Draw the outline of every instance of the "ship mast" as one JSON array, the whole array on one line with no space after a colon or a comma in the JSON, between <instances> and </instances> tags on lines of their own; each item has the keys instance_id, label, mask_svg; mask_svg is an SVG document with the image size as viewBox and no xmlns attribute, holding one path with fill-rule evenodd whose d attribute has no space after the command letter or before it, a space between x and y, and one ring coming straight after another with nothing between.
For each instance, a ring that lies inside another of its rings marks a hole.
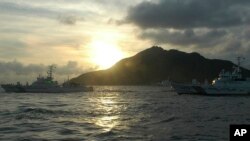
<instances>
[{"instance_id":1,"label":"ship mast","mask_svg":"<svg viewBox=\"0 0 250 141\"><path fill-rule=\"evenodd\" d=\"M239 75L236 77L239 79L241 79L242 75L241 77L241 68L240 70L241 64L245 58L243 57L237 57L237 65L234 70L234 74L235 74Z\"/></svg>"},{"instance_id":2,"label":"ship mast","mask_svg":"<svg viewBox=\"0 0 250 141\"><path fill-rule=\"evenodd\" d=\"M237 57L237 63L238 67L240 67L242 62L244 61L242 60L246 60L245 59L244 57Z\"/></svg>"},{"instance_id":3,"label":"ship mast","mask_svg":"<svg viewBox=\"0 0 250 141\"><path fill-rule=\"evenodd\" d=\"M47 75L48 79L53 80L53 71L55 68L55 66L54 65L50 65L48 68L47 74L48 76Z\"/></svg>"}]
</instances>

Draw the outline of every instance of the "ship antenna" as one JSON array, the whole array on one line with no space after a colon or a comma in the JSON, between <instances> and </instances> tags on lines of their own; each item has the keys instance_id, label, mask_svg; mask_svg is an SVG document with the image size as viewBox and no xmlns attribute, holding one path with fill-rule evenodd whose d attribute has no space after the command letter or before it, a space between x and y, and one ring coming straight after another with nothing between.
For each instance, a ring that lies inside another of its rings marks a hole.
<instances>
[{"instance_id":1,"label":"ship antenna","mask_svg":"<svg viewBox=\"0 0 250 141\"><path fill-rule=\"evenodd\" d=\"M55 68L55 66L54 65L50 65L48 68L47 75L48 73L48 78L52 80L53 78L53 71Z\"/></svg>"},{"instance_id":2,"label":"ship antenna","mask_svg":"<svg viewBox=\"0 0 250 141\"><path fill-rule=\"evenodd\" d=\"M242 61L246 59L243 57L237 57L237 67L235 68L238 73L240 72L241 63L244 62Z\"/></svg>"},{"instance_id":3,"label":"ship antenna","mask_svg":"<svg viewBox=\"0 0 250 141\"><path fill-rule=\"evenodd\" d=\"M238 65L237 63L238 67L240 67L242 62L244 62L242 61L246 59L243 57L237 57L237 61Z\"/></svg>"}]
</instances>

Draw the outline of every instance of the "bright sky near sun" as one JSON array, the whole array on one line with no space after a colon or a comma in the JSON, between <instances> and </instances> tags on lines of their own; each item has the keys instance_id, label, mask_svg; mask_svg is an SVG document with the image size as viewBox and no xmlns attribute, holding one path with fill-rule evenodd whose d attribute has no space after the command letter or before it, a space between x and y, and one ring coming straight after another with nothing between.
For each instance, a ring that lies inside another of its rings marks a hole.
<instances>
[{"instance_id":1,"label":"bright sky near sun","mask_svg":"<svg viewBox=\"0 0 250 141\"><path fill-rule=\"evenodd\" d=\"M60 70L65 74L72 72L82 73L95 70L106 69L110 67L123 58L132 56L141 51L155 45L161 46L165 49L176 49L187 52L191 52L195 51L208 58L228 59L235 62L235 57L240 56L246 57L250 55L250 17L250 1L206 0L131 0L0 0L0 68L1 72L0 77L4 80L7 72L11 77L15 74L21 75L31 71L35 74L40 66L46 66L50 64L56 64L65 69Z\"/></svg>"},{"instance_id":2,"label":"bright sky near sun","mask_svg":"<svg viewBox=\"0 0 250 141\"><path fill-rule=\"evenodd\" d=\"M1 19L0 24L0 59L3 61L11 61L16 60L25 64L65 64L69 61L75 61L86 69L92 68L97 69L107 69L123 58L133 55L147 46L146 42L138 40L134 33L135 28L130 25L119 26L117 22L126 16L126 9L142 0L130 0L125 2L113 0L96 1L84 0L59 0L55 1L47 0L0 0L0 15Z\"/></svg>"},{"instance_id":3,"label":"bright sky near sun","mask_svg":"<svg viewBox=\"0 0 250 141\"><path fill-rule=\"evenodd\" d=\"M87 46L89 47L91 51L90 53L92 62L97 64L100 68L105 69L110 67L123 58L128 56L128 54L126 54L124 50L123 52L119 45L119 41L122 41L121 33L114 31L108 31L102 30L98 32L96 32L94 36L90 42Z\"/></svg>"}]
</instances>

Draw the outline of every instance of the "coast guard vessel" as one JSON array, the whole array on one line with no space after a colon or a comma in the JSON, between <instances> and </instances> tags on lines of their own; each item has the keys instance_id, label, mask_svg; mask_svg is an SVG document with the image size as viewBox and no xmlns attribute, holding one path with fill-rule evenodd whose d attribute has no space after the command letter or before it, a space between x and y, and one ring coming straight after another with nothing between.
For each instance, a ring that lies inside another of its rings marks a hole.
<instances>
[{"instance_id":1,"label":"coast guard vessel","mask_svg":"<svg viewBox=\"0 0 250 141\"><path fill-rule=\"evenodd\" d=\"M188 84L172 83L173 87L178 94L196 94L215 95L246 95L250 94L250 78L243 78L240 67L241 61L244 58L238 57L238 65L234 67L232 72L225 72L225 70L222 70L219 75L219 77L213 80L211 86L207 83L203 84L200 84L195 81L194 80L192 84Z\"/></svg>"},{"instance_id":2,"label":"coast guard vessel","mask_svg":"<svg viewBox=\"0 0 250 141\"><path fill-rule=\"evenodd\" d=\"M93 91L93 87L89 87L80 85L78 84L67 82L63 83L63 85L59 85L57 81L54 81L53 75L53 71L55 67L52 65L50 65L47 73L47 77L44 77L38 76L36 81L34 81L30 86L29 84L23 85L18 82L17 84L3 84L1 85L3 89L7 92L24 93L61 93L76 92L80 92Z\"/></svg>"}]
</instances>

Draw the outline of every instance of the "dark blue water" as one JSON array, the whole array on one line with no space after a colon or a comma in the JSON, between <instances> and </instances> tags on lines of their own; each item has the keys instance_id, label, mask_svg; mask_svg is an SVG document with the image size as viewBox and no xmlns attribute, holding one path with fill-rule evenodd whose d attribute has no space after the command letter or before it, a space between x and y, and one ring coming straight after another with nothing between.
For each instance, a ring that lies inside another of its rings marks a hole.
<instances>
[{"instance_id":1,"label":"dark blue water","mask_svg":"<svg viewBox=\"0 0 250 141\"><path fill-rule=\"evenodd\" d=\"M177 95L176 93L167 91L165 87L95 87L95 92L81 93L59 94L10 94L0 93L0 140L7 141L107 141L179 141L193 141L202 140L206 141L221 140L229 140L229 124L250 124L250 97L213 97L189 95Z\"/></svg>"}]
</instances>

